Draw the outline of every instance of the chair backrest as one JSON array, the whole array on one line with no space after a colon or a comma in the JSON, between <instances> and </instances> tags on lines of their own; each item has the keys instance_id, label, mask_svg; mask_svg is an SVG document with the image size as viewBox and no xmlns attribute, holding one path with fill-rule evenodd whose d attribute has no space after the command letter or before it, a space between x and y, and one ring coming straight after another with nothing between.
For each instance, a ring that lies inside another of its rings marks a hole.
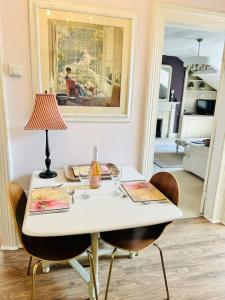
<instances>
[{"instance_id":1,"label":"chair backrest","mask_svg":"<svg viewBox=\"0 0 225 300\"><path fill-rule=\"evenodd\" d=\"M160 172L155 174L154 174L150 180L151 183L159 190L170 200L176 205L178 205L178 204L180 193L179 185L174 175L168 172Z\"/></svg>"},{"instance_id":2,"label":"chair backrest","mask_svg":"<svg viewBox=\"0 0 225 300\"><path fill-rule=\"evenodd\" d=\"M18 235L21 243L23 244L23 240L22 238L23 234L22 232L22 228L25 212L27 201L27 197L24 191L20 186L20 185L15 182L10 182L12 183L9 183L7 191L8 195L8 201L9 201L13 217L13 219L15 223Z\"/></svg>"},{"instance_id":3,"label":"chair backrest","mask_svg":"<svg viewBox=\"0 0 225 300\"><path fill-rule=\"evenodd\" d=\"M111 231L107 232L103 232L100 234L102 239L106 242L114 246L122 249L131 250L135 251L143 249L152 244L158 239L167 225L171 223L171 222L164 223L147 226L138 227L126 229ZM161 172L152 176L150 182L159 190L170 200L176 205L178 204L179 196L179 186L175 177L171 174L167 172Z\"/></svg>"}]
</instances>

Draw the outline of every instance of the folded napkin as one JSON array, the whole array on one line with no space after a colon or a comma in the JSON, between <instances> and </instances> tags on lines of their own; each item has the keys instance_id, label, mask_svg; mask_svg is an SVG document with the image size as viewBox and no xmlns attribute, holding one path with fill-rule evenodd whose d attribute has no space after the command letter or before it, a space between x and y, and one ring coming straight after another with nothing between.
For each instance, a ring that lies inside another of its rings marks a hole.
<instances>
[{"instance_id":1,"label":"folded napkin","mask_svg":"<svg viewBox=\"0 0 225 300\"><path fill-rule=\"evenodd\" d=\"M106 179L111 178L111 172L110 167L105 164L102 164L100 165L101 169L101 175L102 179ZM75 177L79 178L79 170L82 169L84 173L88 173L90 169L90 166L89 165L86 165L82 166L72 166Z\"/></svg>"}]
</instances>

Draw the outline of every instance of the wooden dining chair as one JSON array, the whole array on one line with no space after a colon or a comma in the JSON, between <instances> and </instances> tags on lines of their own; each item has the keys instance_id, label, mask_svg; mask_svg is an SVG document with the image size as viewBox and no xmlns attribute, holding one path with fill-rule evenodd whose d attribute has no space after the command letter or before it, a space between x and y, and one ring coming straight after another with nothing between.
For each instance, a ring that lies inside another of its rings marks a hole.
<instances>
[{"instance_id":1,"label":"wooden dining chair","mask_svg":"<svg viewBox=\"0 0 225 300\"><path fill-rule=\"evenodd\" d=\"M84 252L90 247L91 243L91 234L75 235L64 236L50 237L36 237L24 235L22 231L22 228L25 212L27 201L27 197L25 193L21 187L15 182L11 182L8 186L8 198L19 239L24 249L30 256L29 264L28 269L28 274L32 262L32 258L37 258L38 262L34 265L33 269L32 286L32 300L35 296L35 283L36 273L38 268L43 261L56 261L54 262L67 261L76 258ZM96 300L98 300L98 298L94 266L93 261L93 257L90 251L87 250L90 264L90 270L93 280Z\"/></svg>"},{"instance_id":2,"label":"wooden dining chair","mask_svg":"<svg viewBox=\"0 0 225 300\"><path fill-rule=\"evenodd\" d=\"M167 298L169 300L169 293L166 275L164 263L163 256L161 248L157 245L156 241L160 236L167 225L171 223L170 221L166 223L141 227L106 232L102 232L100 235L103 241L116 248L113 251L111 258L109 270L106 290L105 295L105 300L107 300L112 270L113 263L116 252L118 248L129 251L139 251L153 244L159 250L163 272L165 285L166 288ZM171 173L165 172L160 172L152 176L150 182L159 190L172 202L177 206L179 199L179 186L175 177Z\"/></svg>"}]
</instances>

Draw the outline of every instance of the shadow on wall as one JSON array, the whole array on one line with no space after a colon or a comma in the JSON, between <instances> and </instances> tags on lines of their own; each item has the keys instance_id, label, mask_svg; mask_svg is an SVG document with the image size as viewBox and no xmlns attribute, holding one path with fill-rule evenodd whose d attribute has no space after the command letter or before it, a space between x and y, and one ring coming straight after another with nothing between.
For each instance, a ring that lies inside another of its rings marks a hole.
<instances>
[{"instance_id":1,"label":"shadow on wall","mask_svg":"<svg viewBox=\"0 0 225 300\"><path fill-rule=\"evenodd\" d=\"M31 174L27 174L19 177L17 177L12 180L20 184L24 190L27 195L28 193L28 192L30 184L31 178Z\"/></svg>"}]
</instances>

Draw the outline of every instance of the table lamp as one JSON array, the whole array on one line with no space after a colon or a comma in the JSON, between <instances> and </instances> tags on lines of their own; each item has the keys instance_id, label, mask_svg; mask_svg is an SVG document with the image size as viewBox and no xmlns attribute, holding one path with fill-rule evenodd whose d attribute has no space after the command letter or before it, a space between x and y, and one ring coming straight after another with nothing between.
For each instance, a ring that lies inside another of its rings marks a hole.
<instances>
[{"instance_id":1,"label":"table lamp","mask_svg":"<svg viewBox=\"0 0 225 300\"><path fill-rule=\"evenodd\" d=\"M57 103L55 95L51 94L37 94L36 96L34 109L30 119L25 127L26 130L45 130L46 134L46 145L45 152L46 156L45 163L46 167L46 171L39 173L39 177L47 179L48 178L52 178L57 176L56 172L50 170L51 161L50 156L50 151L48 139L48 130L62 130L67 128L67 127L60 113Z\"/></svg>"}]
</instances>

